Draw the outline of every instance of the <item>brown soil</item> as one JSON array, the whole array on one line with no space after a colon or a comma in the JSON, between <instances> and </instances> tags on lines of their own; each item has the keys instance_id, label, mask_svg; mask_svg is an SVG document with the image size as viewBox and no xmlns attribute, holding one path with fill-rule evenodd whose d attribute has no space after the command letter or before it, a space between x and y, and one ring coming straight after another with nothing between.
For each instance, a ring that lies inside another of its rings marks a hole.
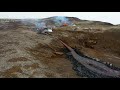
<instances>
[{"instance_id":1,"label":"brown soil","mask_svg":"<svg viewBox=\"0 0 120 90\"><path fill-rule=\"evenodd\" d=\"M39 64L37 63L35 63L31 65L25 65L24 68L28 69L29 68L33 68L34 69L39 68Z\"/></svg>"},{"instance_id":2,"label":"brown soil","mask_svg":"<svg viewBox=\"0 0 120 90\"><path fill-rule=\"evenodd\" d=\"M13 67L9 69L4 72L1 72L1 75L5 78L18 78L18 77L15 73L15 72L19 72L22 73L22 71L20 67L21 66L13 66Z\"/></svg>"},{"instance_id":3,"label":"brown soil","mask_svg":"<svg viewBox=\"0 0 120 90\"><path fill-rule=\"evenodd\" d=\"M120 66L120 32L108 32L108 31L101 33L94 33L78 31L74 32L69 30L55 30L49 35L36 34L36 33L28 29L22 29L20 28L16 30L4 31L5 32L0 31L0 77L28 77L28 76L33 77L39 77L58 78L82 78L78 76L77 76L76 72L72 69L72 65L70 61L66 58L62 51L64 47L59 41L58 39L60 39L70 46L74 48L76 47L79 50L88 56L100 59L103 61L110 62L116 65L116 66ZM25 75L23 76L16 74L17 72L23 75ZM31 72L26 72L29 71Z\"/></svg>"},{"instance_id":4,"label":"brown soil","mask_svg":"<svg viewBox=\"0 0 120 90\"><path fill-rule=\"evenodd\" d=\"M24 57L19 57L17 58L13 58L8 60L8 62L12 62L23 61L27 61L28 59Z\"/></svg>"}]
</instances>

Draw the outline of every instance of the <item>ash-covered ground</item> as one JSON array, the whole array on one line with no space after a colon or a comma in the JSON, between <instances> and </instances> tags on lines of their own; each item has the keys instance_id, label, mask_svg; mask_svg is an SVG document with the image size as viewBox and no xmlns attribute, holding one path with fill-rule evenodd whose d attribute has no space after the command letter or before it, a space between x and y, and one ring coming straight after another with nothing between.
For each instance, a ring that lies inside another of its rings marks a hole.
<instances>
[{"instance_id":1,"label":"ash-covered ground","mask_svg":"<svg viewBox=\"0 0 120 90\"><path fill-rule=\"evenodd\" d=\"M31 24L31 20L26 22L23 23L24 20L1 20L0 23L0 77L3 78L56 78L83 78L81 77L89 78L90 75L83 75L80 73L78 74L73 67L73 63L67 58L65 53L62 51L65 47L57 40L58 38L64 41L65 43L73 48L77 48L77 50L90 57L100 59L103 63L108 62L106 63L111 63L117 67L120 67L120 27L116 25L113 25L109 23L98 22L82 20L73 17L69 17L69 22L67 26L61 25L59 25L60 22L55 23L54 21L53 23L53 17L45 19L41 21L47 22L47 26L52 27L53 32L49 34L40 34L36 33L35 28L40 28L42 24L37 24L40 27L36 27L36 24L33 22ZM33 20L32 21L36 22L37 21ZM62 20L65 22L67 21ZM77 65L76 62L75 65Z\"/></svg>"}]
</instances>

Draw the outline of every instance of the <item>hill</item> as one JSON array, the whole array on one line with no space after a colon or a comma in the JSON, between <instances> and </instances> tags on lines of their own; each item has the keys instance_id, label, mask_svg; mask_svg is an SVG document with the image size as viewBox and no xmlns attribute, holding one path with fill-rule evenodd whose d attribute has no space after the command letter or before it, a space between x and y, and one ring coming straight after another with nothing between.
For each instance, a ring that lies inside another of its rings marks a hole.
<instances>
[{"instance_id":1,"label":"hill","mask_svg":"<svg viewBox=\"0 0 120 90\"><path fill-rule=\"evenodd\" d=\"M113 64L118 67L120 67L120 31L119 33L120 28L117 26L113 25L109 23L97 21L82 20L75 17L65 17L68 19L61 18L62 20L61 22L65 22L67 21L69 25L67 26L59 27L61 26L55 24L55 22L54 17L49 17L51 18L47 18L38 20L1 20L0 22L0 26L2 26L2 28L0 28L0 78L16 78L14 77L21 78L82 78L82 76L77 75L76 71L74 69L73 64L66 56L64 51L62 51L66 48L57 40L60 39L64 41L64 42L73 48L76 48L77 50L90 57L99 59L104 62L108 62ZM40 22L47 22L47 26L55 26L55 28L53 28L53 32L47 35L42 34L38 34L34 32L33 28L36 28L36 24L34 24ZM91 28L91 26L93 31L91 33L90 31L85 29L86 28ZM76 31L73 31L72 29L77 27L81 27ZM104 27L104 32L102 32L101 26ZM58 20L57 24L61 23L59 21ZM72 26L74 24L77 26ZM99 32L96 30L100 30Z\"/></svg>"}]
</instances>

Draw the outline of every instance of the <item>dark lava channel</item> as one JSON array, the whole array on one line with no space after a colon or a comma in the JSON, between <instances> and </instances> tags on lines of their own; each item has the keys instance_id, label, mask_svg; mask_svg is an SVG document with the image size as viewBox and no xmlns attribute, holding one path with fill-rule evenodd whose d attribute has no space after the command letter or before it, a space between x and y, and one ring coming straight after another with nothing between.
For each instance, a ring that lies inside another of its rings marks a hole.
<instances>
[{"instance_id":1,"label":"dark lava channel","mask_svg":"<svg viewBox=\"0 0 120 90\"><path fill-rule=\"evenodd\" d=\"M69 53L70 53L68 49L66 48L62 49L62 50L65 54L67 59L68 58L70 60L73 65L72 69L75 71L76 71L77 75L81 77L94 78L118 78L116 77L108 76L100 74L96 72L94 72L87 68L83 65L79 63L76 59L74 59L72 55L68 54ZM114 70L120 71L120 68L117 67L113 65L111 66L109 62L109 64L107 63L103 63L103 62L99 60L100 61L96 61L99 62L105 65ZM90 57L86 56L77 49L75 48L73 48L77 54L83 57L88 58L95 61L97 60Z\"/></svg>"}]
</instances>

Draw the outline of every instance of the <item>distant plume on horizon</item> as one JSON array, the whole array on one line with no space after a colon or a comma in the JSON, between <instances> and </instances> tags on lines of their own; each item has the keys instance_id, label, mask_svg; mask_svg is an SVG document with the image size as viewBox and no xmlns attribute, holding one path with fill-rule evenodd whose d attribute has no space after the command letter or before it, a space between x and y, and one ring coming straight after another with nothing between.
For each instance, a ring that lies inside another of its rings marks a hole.
<instances>
[{"instance_id":1,"label":"distant plume on horizon","mask_svg":"<svg viewBox=\"0 0 120 90\"><path fill-rule=\"evenodd\" d=\"M61 25L65 23L66 24L71 24L69 20L69 19L64 16L55 16L54 18L54 22L59 25Z\"/></svg>"},{"instance_id":2,"label":"distant plume on horizon","mask_svg":"<svg viewBox=\"0 0 120 90\"><path fill-rule=\"evenodd\" d=\"M39 29L45 28L49 25L46 25L46 22L42 19L21 19L21 22L25 25L32 25L30 24L35 25L35 27ZM55 22L55 25L60 26L63 24L69 24L70 26L71 23L68 18L67 18L64 16L54 16L52 20Z\"/></svg>"},{"instance_id":3,"label":"distant plume on horizon","mask_svg":"<svg viewBox=\"0 0 120 90\"><path fill-rule=\"evenodd\" d=\"M40 19L21 19L21 22L25 25L31 25L31 24L36 26L34 27L41 29L42 28L46 28L46 23L41 21Z\"/></svg>"}]
</instances>

